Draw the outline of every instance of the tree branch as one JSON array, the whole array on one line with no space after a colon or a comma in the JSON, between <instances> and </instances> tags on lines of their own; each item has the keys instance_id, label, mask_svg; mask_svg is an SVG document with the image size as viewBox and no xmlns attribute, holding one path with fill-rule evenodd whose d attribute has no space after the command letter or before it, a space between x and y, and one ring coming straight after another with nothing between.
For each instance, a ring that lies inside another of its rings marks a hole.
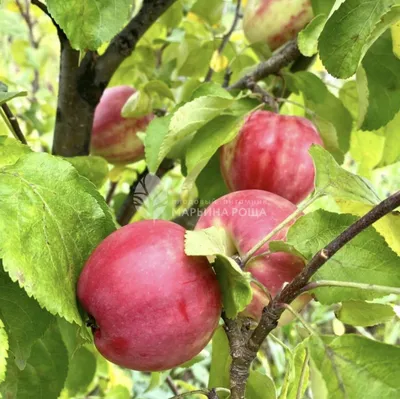
<instances>
[{"instance_id":1,"label":"tree branch","mask_svg":"<svg viewBox=\"0 0 400 399\"><path fill-rule=\"evenodd\" d=\"M300 56L300 52L298 48L297 42L298 41L294 40L287 43L280 51L276 53L270 58L267 61L260 63L252 73L246 75L233 84L228 87L228 91L235 90L239 90L247 88L249 81L257 82L265 78L270 75L278 73L281 69L287 66L294 61Z\"/></svg>"},{"instance_id":2,"label":"tree branch","mask_svg":"<svg viewBox=\"0 0 400 399\"><path fill-rule=\"evenodd\" d=\"M139 40L147 30L176 0L144 0L141 10L111 42L104 54L100 56L95 52L91 51L87 52L79 66L79 52L73 49L67 40L61 40L61 59L60 78L56 125L54 137L53 153L58 155L67 156L88 155L90 150L90 141L95 107L98 103L103 92L114 73L122 62L131 54Z\"/></svg>"},{"instance_id":3,"label":"tree branch","mask_svg":"<svg viewBox=\"0 0 400 399\"><path fill-rule=\"evenodd\" d=\"M264 308L261 320L244 347L240 349L240 355L232 358L231 375L232 386L231 395L231 399L244 399L246 383L249 375L250 366L263 342L270 332L277 327L278 321L285 308L282 304L289 304L303 291L311 277L334 255L345 245L360 233L377 221L400 206L400 191L383 201L353 224L316 254L314 256L300 274L289 284Z\"/></svg>"},{"instance_id":4,"label":"tree branch","mask_svg":"<svg viewBox=\"0 0 400 399\"><path fill-rule=\"evenodd\" d=\"M27 144L27 142L16 118L9 107L6 103L2 103L1 107L11 126L15 134L15 135L23 144Z\"/></svg>"},{"instance_id":5,"label":"tree branch","mask_svg":"<svg viewBox=\"0 0 400 399\"><path fill-rule=\"evenodd\" d=\"M235 14L233 22L228 32L223 36L222 41L217 51L221 55L223 51L228 43L230 38L234 31L239 21L241 16L240 12L241 4L241 0L237 0L237 2ZM212 76L214 72L214 70L210 67L208 71L204 80L204 82L208 82L211 81Z\"/></svg>"},{"instance_id":6,"label":"tree branch","mask_svg":"<svg viewBox=\"0 0 400 399\"><path fill-rule=\"evenodd\" d=\"M121 207L118 212L117 219L118 223L122 226L127 225L132 218L138 210L138 205L135 203L134 198L136 190L139 184L141 184L144 186L144 182L146 177L149 173L147 166L144 171L138 175L137 179L134 181L130 187L130 190ZM170 159L165 159L162 163L157 172L156 171L156 176L161 179L167 172L173 168L174 164ZM156 187L143 187L149 192L146 194L150 195L151 191Z\"/></svg>"},{"instance_id":7,"label":"tree branch","mask_svg":"<svg viewBox=\"0 0 400 399\"><path fill-rule=\"evenodd\" d=\"M173 393L175 395L179 395L179 391L170 375L168 375L166 379L166 382L169 387Z\"/></svg>"},{"instance_id":8,"label":"tree branch","mask_svg":"<svg viewBox=\"0 0 400 399\"><path fill-rule=\"evenodd\" d=\"M88 52L84 58L79 69L79 76L78 80L79 90L82 97L93 106L96 106L102 93L108 84L112 76L122 62L131 55L137 44L140 39L148 29L176 0L144 0L141 10L115 38L111 42L103 55L96 57L92 52Z\"/></svg>"}]
</instances>

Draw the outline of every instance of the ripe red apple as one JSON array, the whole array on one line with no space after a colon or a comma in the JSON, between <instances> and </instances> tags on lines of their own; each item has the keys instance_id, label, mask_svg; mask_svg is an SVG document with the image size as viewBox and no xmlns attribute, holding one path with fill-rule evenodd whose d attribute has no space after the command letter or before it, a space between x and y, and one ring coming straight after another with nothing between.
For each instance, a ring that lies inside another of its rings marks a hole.
<instances>
[{"instance_id":1,"label":"ripe red apple","mask_svg":"<svg viewBox=\"0 0 400 399\"><path fill-rule=\"evenodd\" d=\"M128 163L137 161L143 158L144 154L144 147L142 142L137 136L137 132L144 132L153 117L152 114L137 118L125 118L121 116L121 111L124 105L130 96L135 93L134 89L128 86L116 86L105 90L95 110L91 141L91 150L94 155L98 155L103 157L111 163Z\"/></svg>"},{"instance_id":2,"label":"ripe red apple","mask_svg":"<svg viewBox=\"0 0 400 399\"><path fill-rule=\"evenodd\" d=\"M214 272L205 257L188 257L184 251L184 240L185 230L172 222L157 220L133 223L118 230L105 239L92 253L83 270L78 283L78 297L83 307L95 321L94 334L95 345L102 355L111 361L121 366L140 371L157 371L173 368L191 359L206 346L219 322L221 307L220 291Z\"/></svg>"},{"instance_id":3,"label":"ripe red apple","mask_svg":"<svg viewBox=\"0 0 400 399\"><path fill-rule=\"evenodd\" d=\"M308 22L313 18L313 12L310 0L249 0L244 11L243 27L245 35L251 43L260 42L266 42L271 49L274 50L290 40L296 37L297 33L305 27Z\"/></svg>"},{"instance_id":4,"label":"ripe red apple","mask_svg":"<svg viewBox=\"0 0 400 399\"><path fill-rule=\"evenodd\" d=\"M295 205L275 194L259 190L246 190L228 194L218 199L209 206L200 218L196 226L196 230L208 228L214 226L225 229L231 239L230 247L232 252L230 256L237 254L242 257L277 226L297 209ZM245 270L251 273L265 287L273 298L282 288L285 282L290 282L304 267L303 260L291 254L278 252L258 257L246 264ZM264 291L252 282L253 294L253 299L242 314L257 320L261 317L263 307L269 302L269 298ZM312 298L307 294L303 294L294 301L292 305L299 310ZM287 226L274 236L271 240L285 240L288 228ZM281 317L280 324L285 324L292 318L285 312ZM267 243L256 252L256 256L269 250L269 244Z\"/></svg>"},{"instance_id":5,"label":"ripe red apple","mask_svg":"<svg viewBox=\"0 0 400 399\"><path fill-rule=\"evenodd\" d=\"M230 191L253 189L260 189L277 194L296 204L306 198L314 190L314 179L315 171L312 159L308 151L312 144L323 144L318 132L310 121L301 117L280 115L267 111L256 111L248 117L235 140L222 147L220 153L221 172Z\"/></svg>"}]
</instances>

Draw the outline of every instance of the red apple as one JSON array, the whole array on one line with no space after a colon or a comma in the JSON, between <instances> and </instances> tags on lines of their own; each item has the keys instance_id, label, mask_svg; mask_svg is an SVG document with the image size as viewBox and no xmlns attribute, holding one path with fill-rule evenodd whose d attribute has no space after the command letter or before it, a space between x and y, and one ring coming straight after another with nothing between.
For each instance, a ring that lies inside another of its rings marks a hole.
<instances>
[{"instance_id":1,"label":"red apple","mask_svg":"<svg viewBox=\"0 0 400 399\"><path fill-rule=\"evenodd\" d=\"M305 27L308 22L313 18L313 12L310 0L249 0L244 11L243 27L245 35L251 43L260 42L266 42L272 51L279 47L288 41L296 37L297 33Z\"/></svg>"},{"instance_id":2,"label":"red apple","mask_svg":"<svg viewBox=\"0 0 400 399\"><path fill-rule=\"evenodd\" d=\"M221 307L220 291L214 272L205 257L188 257L184 251L184 240L185 230L172 222L158 220L133 223L118 230L105 239L94 251L87 262L79 279L78 286L78 297L83 307L95 321L94 334L95 345L102 355L114 363L127 368L143 371L157 371L173 368L191 359L206 346L219 322Z\"/></svg>"},{"instance_id":3,"label":"red apple","mask_svg":"<svg viewBox=\"0 0 400 399\"><path fill-rule=\"evenodd\" d=\"M269 192L258 190L246 190L228 194L216 200L206 209L196 225L196 230L208 228L214 226L225 229L231 239L230 247L231 251L230 256L237 254L242 257L256 244L260 241L278 225L296 210L296 206L285 199ZM279 252L261 256L247 263L245 267L268 291L273 298L278 293L286 282L290 282L304 267L303 260L291 254ZM258 320L261 316L263 308L270 300L264 291L252 282L253 292L253 299L242 314ZM292 303L295 308L300 309L312 298L307 294L303 294ZM285 240L289 225L275 235L271 240ZM269 244L267 243L256 252L256 256L269 250ZM284 313L280 320L280 324L285 324L289 319Z\"/></svg>"},{"instance_id":4,"label":"red apple","mask_svg":"<svg viewBox=\"0 0 400 399\"><path fill-rule=\"evenodd\" d=\"M306 198L314 190L314 179L315 171L312 159L308 151L312 144L323 144L318 132L312 123L307 119L300 117L279 115L268 111L256 111L249 116L245 122L236 139L222 147L220 154L221 172L230 191L253 189L260 189L274 193L296 204Z\"/></svg>"},{"instance_id":5,"label":"red apple","mask_svg":"<svg viewBox=\"0 0 400 399\"><path fill-rule=\"evenodd\" d=\"M135 93L134 89L128 86L116 86L105 90L95 110L91 141L91 147L92 153L103 157L112 163L128 163L137 161L143 158L144 154L144 147L142 142L137 136L137 132L144 132L153 117L152 114L137 118L125 118L121 116L121 111L124 105L130 96Z\"/></svg>"}]
</instances>

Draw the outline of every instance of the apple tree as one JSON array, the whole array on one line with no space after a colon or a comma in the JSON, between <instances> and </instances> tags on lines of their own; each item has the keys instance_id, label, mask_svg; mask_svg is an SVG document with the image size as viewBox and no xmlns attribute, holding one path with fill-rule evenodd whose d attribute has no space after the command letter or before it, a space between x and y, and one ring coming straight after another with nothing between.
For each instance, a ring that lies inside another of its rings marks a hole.
<instances>
[{"instance_id":1,"label":"apple tree","mask_svg":"<svg viewBox=\"0 0 400 399\"><path fill-rule=\"evenodd\" d=\"M10 399L127 398L292 399L398 399L400 394L400 2L396 0L103 0L2 0L0 10L0 397Z\"/></svg>"}]
</instances>

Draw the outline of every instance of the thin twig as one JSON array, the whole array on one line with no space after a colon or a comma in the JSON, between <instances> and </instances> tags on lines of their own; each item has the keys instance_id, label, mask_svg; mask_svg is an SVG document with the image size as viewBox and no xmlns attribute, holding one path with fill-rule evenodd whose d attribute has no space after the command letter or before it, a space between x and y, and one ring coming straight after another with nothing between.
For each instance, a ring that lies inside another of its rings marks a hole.
<instances>
[{"instance_id":1,"label":"thin twig","mask_svg":"<svg viewBox=\"0 0 400 399\"><path fill-rule=\"evenodd\" d=\"M248 82L251 81L257 82L265 78L270 75L276 74L283 68L287 66L296 59L300 56L300 52L298 48L297 42L298 41L294 40L287 43L280 51L276 53L270 58L264 62L260 63L252 73L246 75L228 87L228 90L240 90L248 88Z\"/></svg>"},{"instance_id":2,"label":"thin twig","mask_svg":"<svg viewBox=\"0 0 400 399\"><path fill-rule=\"evenodd\" d=\"M241 6L241 0L237 0L237 2L235 14L233 22L228 32L223 36L222 41L218 49L217 48L218 54L220 54L221 55L226 46L238 23L241 16L240 10ZM214 72L214 71L210 66L203 82L207 82L211 81L212 76Z\"/></svg>"},{"instance_id":3,"label":"thin twig","mask_svg":"<svg viewBox=\"0 0 400 399\"><path fill-rule=\"evenodd\" d=\"M118 182L111 181L108 192L106 196L106 200L105 200L108 205L110 204L116 189Z\"/></svg>"},{"instance_id":4,"label":"thin twig","mask_svg":"<svg viewBox=\"0 0 400 399\"><path fill-rule=\"evenodd\" d=\"M5 103L1 105L1 106L10 124L11 125L16 137L24 144L27 144L27 142L16 118L13 114L11 110L6 103Z\"/></svg>"},{"instance_id":5,"label":"thin twig","mask_svg":"<svg viewBox=\"0 0 400 399\"><path fill-rule=\"evenodd\" d=\"M175 395L179 395L179 391L170 375L168 375L166 379L166 382L169 387L173 393Z\"/></svg>"},{"instance_id":6,"label":"thin twig","mask_svg":"<svg viewBox=\"0 0 400 399\"><path fill-rule=\"evenodd\" d=\"M251 80L249 80L247 87L250 90L255 94L260 95L261 97L261 101L271 107L274 112L278 113L279 111L279 107L277 102L273 96L263 89L255 82Z\"/></svg>"},{"instance_id":7,"label":"thin twig","mask_svg":"<svg viewBox=\"0 0 400 399\"><path fill-rule=\"evenodd\" d=\"M244 347L240 349L240 354L236 357L232 357L231 376L231 399L243 399L245 394L246 382L248 378L251 364L256 357L257 353L265 339L273 329L277 327L278 321L285 308L281 305L284 303L289 304L303 291L311 277L333 256L345 245L364 230L386 215L393 211L400 206L400 191L383 201L349 227L316 254L314 256L300 274L289 284L264 308L261 320Z\"/></svg>"}]
</instances>

